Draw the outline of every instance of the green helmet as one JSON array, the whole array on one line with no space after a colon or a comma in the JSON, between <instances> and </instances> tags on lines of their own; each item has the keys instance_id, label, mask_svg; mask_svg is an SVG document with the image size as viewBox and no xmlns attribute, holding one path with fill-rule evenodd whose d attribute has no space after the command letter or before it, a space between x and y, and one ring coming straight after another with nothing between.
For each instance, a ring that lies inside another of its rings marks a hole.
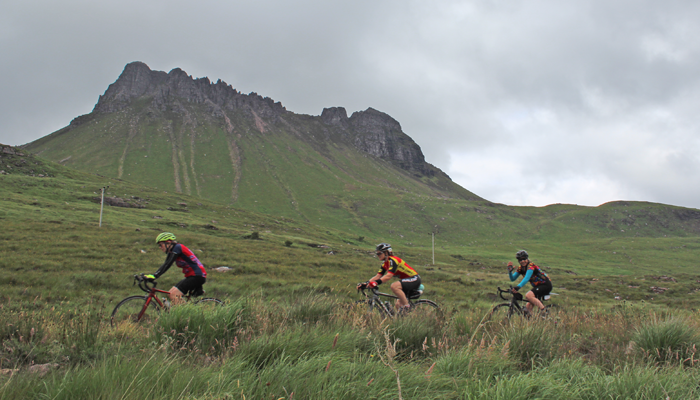
<instances>
[{"instance_id":1,"label":"green helmet","mask_svg":"<svg viewBox=\"0 0 700 400\"><path fill-rule=\"evenodd\" d=\"M164 232L160 234L159 234L156 239L156 244L160 243L161 242L170 240L174 241L176 240L176 236L175 238L174 234L168 232Z\"/></svg>"}]
</instances>

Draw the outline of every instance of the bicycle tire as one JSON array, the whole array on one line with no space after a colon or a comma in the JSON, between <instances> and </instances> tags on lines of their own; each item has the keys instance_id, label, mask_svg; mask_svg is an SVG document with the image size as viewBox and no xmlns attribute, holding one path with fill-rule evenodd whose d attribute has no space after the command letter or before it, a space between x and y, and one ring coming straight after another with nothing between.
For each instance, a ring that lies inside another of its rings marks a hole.
<instances>
[{"instance_id":1,"label":"bicycle tire","mask_svg":"<svg viewBox=\"0 0 700 400\"><path fill-rule=\"evenodd\" d=\"M438 304L431 300L424 299L420 299L413 303L413 307L416 307L429 306L436 309L440 309L439 308Z\"/></svg>"},{"instance_id":2,"label":"bicycle tire","mask_svg":"<svg viewBox=\"0 0 700 400\"><path fill-rule=\"evenodd\" d=\"M405 308L400 311L399 315L404 315L408 313L413 314L417 314L421 316L432 316L440 314L440 309L438 305L433 301L425 299L421 299L411 303L410 308L406 309Z\"/></svg>"},{"instance_id":3,"label":"bicycle tire","mask_svg":"<svg viewBox=\"0 0 700 400\"><path fill-rule=\"evenodd\" d=\"M353 304L355 307L359 306L363 306L368 308L368 310L372 311L372 305L370 300L364 299L362 300L358 300L353 303Z\"/></svg>"},{"instance_id":4,"label":"bicycle tire","mask_svg":"<svg viewBox=\"0 0 700 400\"><path fill-rule=\"evenodd\" d=\"M203 308L206 310L212 310L216 308L218 308L224 305L223 301L220 300L215 298L204 298L194 302L198 307Z\"/></svg>"},{"instance_id":5,"label":"bicycle tire","mask_svg":"<svg viewBox=\"0 0 700 400\"><path fill-rule=\"evenodd\" d=\"M388 307L388 314L384 304L378 301L373 301L369 299L365 299L361 300L358 300L353 304L358 305L366 306L370 314L376 312L383 317L389 317L393 316L393 310L391 306Z\"/></svg>"},{"instance_id":6,"label":"bicycle tire","mask_svg":"<svg viewBox=\"0 0 700 400\"><path fill-rule=\"evenodd\" d=\"M511 303L503 303L495 306L492 309L489 313L487 320L498 321L510 319L509 318L514 315L522 315L522 311L515 307L511 307Z\"/></svg>"},{"instance_id":7,"label":"bicycle tire","mask_svg":"<svg viewBox=\"0 0 700 400\"><path fill-rule=\"evenodd\" d=\"M148 297L149 296L130 296L119 302L111 314L111 326L115 327L121 323L126 322L137 323L148 322L156 319L160 313L160 307L156 301L152 299L148 308L139 321L138 317Z\"/></svg>"}]
</instances>

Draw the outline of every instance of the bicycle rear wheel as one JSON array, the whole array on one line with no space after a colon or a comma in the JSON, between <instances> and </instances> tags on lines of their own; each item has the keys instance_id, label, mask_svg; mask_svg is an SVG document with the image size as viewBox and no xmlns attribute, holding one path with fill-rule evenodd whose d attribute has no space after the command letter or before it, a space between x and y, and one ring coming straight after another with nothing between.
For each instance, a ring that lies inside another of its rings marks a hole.
<instances>
[{"instance_id":1,"label":"bicycle rear wheel","mask_svg":"<svg viewBox=\"0 0 700 400\"><path fill-rule=\"evenodd\" d=\"M425 299L421 299L413 303L413 307L424 308L426 308L431 309L429 308L437 309L440 307L433 301Z\"/></svg>"},{"instance_id":2,"label":"bicycle rear wheel","mask_svg":"<svg viewBox=\"0 0 700 400\"><path fill-rule=\"evenodd\" d=\"M421 299L412 303L410 309L408 309L411 314L432 315L436 315L440 310L438 305L433 301L425 299Z\"/></svg>"},{"instance_id":3,"label":"bicycle rear wheel","mask_svg":"<svg viewBox=\"0 0 700 400\"><path fill-rule=\"evenodd\" d=\"M148 307L139 320L139 315L143 309L148 296L132 296L124 299L116 306L111 315L111 325L114 327L126 323L133 323L152 322L158 318L160 311L160 307L155 300L152 299Z\"/></svg>"},{"instance_id":4,"label":"bicycle rear wheel","mask_svg":"<svg viewBox=\"0 0 700 400\"><path fill-rule=\"evenodd\" d=\"M205 310L213 310L220 307L224 305L224 304L221 300L214 298L204 298L195 302L196 306Z\"/></svg>"}]
</instances>

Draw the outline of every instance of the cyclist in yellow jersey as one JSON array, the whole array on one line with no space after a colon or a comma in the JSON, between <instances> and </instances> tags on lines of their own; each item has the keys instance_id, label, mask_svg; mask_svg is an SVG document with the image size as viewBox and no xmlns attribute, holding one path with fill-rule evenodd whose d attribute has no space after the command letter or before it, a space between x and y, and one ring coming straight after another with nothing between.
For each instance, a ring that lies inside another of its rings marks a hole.
<instances>
[{"instance_id":1,"label":"cyclist in yellow jersey","mask_svg":"<svg viewBox=\"0 0 700 400\"><path fill-rule=\"evenodd\" d=\"M377 274L367 282L358 285L358 288L375 288L379 285L388 281L395 276L400 280L393 282L390 287L393 293L398 297L397 304L397 308L405 307L409 307L409 303L406 294L412 291L417 290L421 284L421 279L417 272L404 261L398 257L394 256L391 245L387 243L380 243L376 248L376 255L383 263Z\"/></svg>"}]
</instances>

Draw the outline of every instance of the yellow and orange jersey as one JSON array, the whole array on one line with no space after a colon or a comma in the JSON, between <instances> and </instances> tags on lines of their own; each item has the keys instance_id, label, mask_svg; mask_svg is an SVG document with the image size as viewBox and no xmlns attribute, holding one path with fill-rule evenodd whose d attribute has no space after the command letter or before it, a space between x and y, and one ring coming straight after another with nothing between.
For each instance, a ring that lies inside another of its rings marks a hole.
<instances>
[{"instance_id":1,"label":"yellow and orange jersey","mask_svg":"<svg viewBox=\"0 0 700 400\"><path fill-rule=\"evenodd\" d=\"M410 278L419 274L403 260L395 256L389 256L387 260L383 263L378 273L383 276L389 271L400 279Z\"/></svg>"}]
</instances>

